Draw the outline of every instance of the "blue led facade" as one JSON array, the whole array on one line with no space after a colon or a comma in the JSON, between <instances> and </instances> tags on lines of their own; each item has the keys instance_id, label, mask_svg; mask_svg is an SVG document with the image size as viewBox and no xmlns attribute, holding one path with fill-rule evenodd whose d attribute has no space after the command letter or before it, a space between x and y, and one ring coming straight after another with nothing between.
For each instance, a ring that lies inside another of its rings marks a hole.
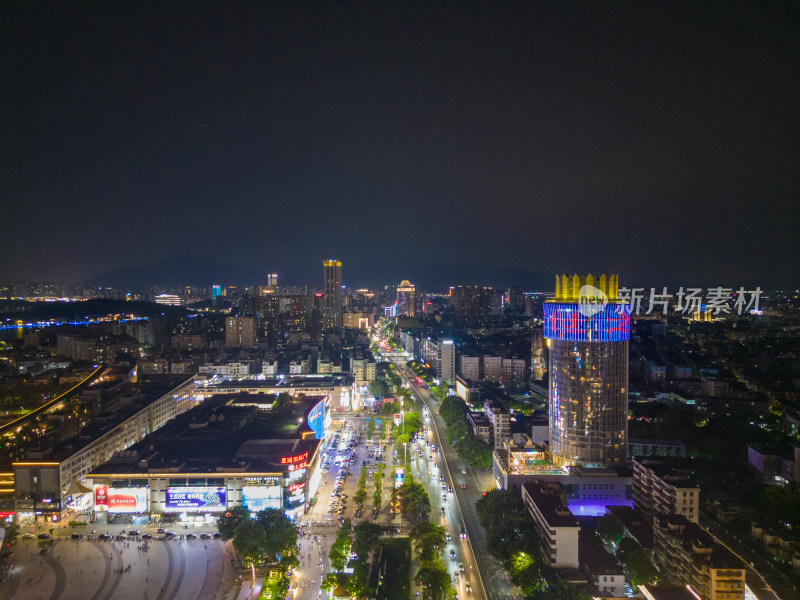
<instances>
[{"instance_id":1,"label":"blue led facade","mask_svg":"<svg viewBox=\"0 0 800 600\"><path fill-rule=\"evenodd\" d=\"M578 342L613 342L628 341L630 337L630 315L627 304L609 304L593 315L587 316L580 311L578 303L553 303L545 302L544 307L544 337L550 339Z\"/></svg>"},{"instance_id":2,"label":"blue led facade","mask_svg":"<svg viewBox=\"0 0 800 600\"><path fill-rule=\"evenodd\" d=\"M312 408L308 415L307 420L308 426L314 433L316 439L322 439L325 434L325 420L326 416L325 411L325 398Z\"/></svg>"}]
</instances>

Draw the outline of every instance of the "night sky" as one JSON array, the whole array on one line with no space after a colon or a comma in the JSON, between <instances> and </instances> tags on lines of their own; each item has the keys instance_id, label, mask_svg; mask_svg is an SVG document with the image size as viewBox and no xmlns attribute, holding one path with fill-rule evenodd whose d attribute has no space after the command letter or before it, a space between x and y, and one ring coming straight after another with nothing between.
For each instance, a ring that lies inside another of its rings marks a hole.
<instances>
[{"instance_id":1,"label":"night sky","mask_svg":"<svg viewBox=\"0 0 800 600\"><path fill-rule=\"evenodd\" d=\"M79 281L106 270L152 263L175 256L209 256L230 265L288 274L298 283L320 284L322 258L342 258L345 284L382 285L400 277L448 285L453 271L509 269L539 273L616 271L622 280L646 284L797 285L800 273L800 3L781 3L458 3L327 3L248 5L6 2L0 6L0 279Z\"/></svg>"}]
</instances>

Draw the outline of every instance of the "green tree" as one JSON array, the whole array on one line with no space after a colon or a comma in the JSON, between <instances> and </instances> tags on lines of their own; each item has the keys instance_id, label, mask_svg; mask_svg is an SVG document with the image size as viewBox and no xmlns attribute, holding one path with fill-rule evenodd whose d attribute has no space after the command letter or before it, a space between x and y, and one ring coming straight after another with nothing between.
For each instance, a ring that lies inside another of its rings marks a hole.
<instances>
[{"instance_id":1,"label":"green tree","mask_svg":"<svg viewBox=\"0 0 800 600\"><path fill-rule=\"evenodd\" d=\"M263 527L254 521L246 519L236 527L232 542L244 565L252 569L261 562L266 544L266 535Z\"/></svg>"},{"instance_id":2,"label":"green tree","mask_svg":"<svg viewBox=\"0 0 800 600\"><path fill-rule=\"evenodd\" d=\"M629 537L622 538L617 547L616 554L619 561L624 564L627 563L628 555L636 550L640 549L639 545L636 541Z\"/></svg>"},{"instance_id":3,"label":"green tree","mask_svg":"<svg viewBox=\"0 0 800 600\"><path fill-rule=\"evenodd\" d=\"M455 448L459 455L469 466L487 469L492 467L492 459L493 451L491 446L475 438L470 431L466 436L456 442Z\"/></svg>"},{"instance_id":4,"label":"green tree","mask_svg":"<svg viewBox=\"0 0 800 600\"><path fill-rule=\"evenodd\" d=\"M414 541L419 558L422 562L434 560L439 554L444 547L446 542L446 533L444 527L440 526L429 521L424 521L414 526L409 533L409 537Z\"/></svg>"},{"instance_id":5,"label":"green tree","mask_svg":"<svg viewBox=\"0 0 800 600\"><path fill-rule=\"evenodd\" d=\"M422 484L410 480L405 482L401 487L400 505L404 515L413 523L417 523L427 518L431 508L430 499Z\"/></svg>"},{"instance_id":6,"label":"green tree","mask_svg":"<svg viewBox=\"0 0 800 600\"><path fill-rule=\"evenodd\" d=\"M249 511L245 508L240 506L232 509L224 515L218 518L218 529L221 538L224 542L231 539L234 537L235 529L240 523L249 518Z\"/></svg>"},{"instance_id":7,"label":"green tree","mask_svg":"<svg viewBox=\"0 0 800 600\"><path fill-rule=\"evenodd\" d=\"M440 407L440 415L447 425L460 418L465 418L468 411L467 405L462 398L452 395L443 400Z\"/></svg>"},{"instance_id":8,"label":"green tree","mask_svg":"<svg viewBox=\"0 0 800 600\"><path fill-rule=\"evenodd\" d=\"M632 585L636 586L654 583L659 578L660 574L657 568L653 565L649 551L643 548L639 548L629 552L626 556L626 560L625 564L629 574Z\"/></svg>"},{"instance_id":9,"label":"green tree","mask_svg":"<svg viewBox=\"0 0 800 600\"><path fill-rule=\"evenodd\" d=\"M270 508L257 512L255 520L264 530L266 538L265 554L271 559L279 561L283 555L294 556L297 552L297 544L298 532L296 526L285 514L283 510Z\"/></svg>"},{"instance_id":10,"label":"green tree","mask_svg":"<svg viewBox=\"0 0 800 600\"><path fill-rule=\"evenodd\" d=\"M376 398L381 398L385 397L389 395L389 390L386 382L381 379L375 379L369 383L368 388L369 392Z\"/></svg>"},{"instance_id":11,"label":"green tree","mask_svg":"<svg viewBox=\"0 0 800 600\"><path fill-rule=\"evenodd\" d=\"M367 439L371 439L373 437L375 430L375 423L373 419L372 418L368 418L366 425L366 435Z\"/></svg>"},{"instance_id":12,"label":"green tree","mask_svg":"<svg viewBox=\"0 0 800 600\"><path fill-rule=\"evenodd\" d=\"M13 544L17 539L19 535L20 531L19 525L15 522L11 522L5 526L5 541L9 544Z\"/></svg>"},{"instance_id":13,"label":"green tree","mask_svg":"<svg viewBox=\"0 0 800 600\"><path fill-rule=\"evenodd\" d=\"M597 530L601 537L607 540L613 541L617 545L624 534L624 529L620 523L610 514L605 514L599 521L597 525Z\"/></svg>"},{"instance_id":14,"label":"green tree","mask_svg":"<svg viewBox=\"0 0 800 600\"><path fill-rule=\"evenodd\" d=\"M511 490L492 490L476 501L476 509L482 526L486 532L487 546L488 552L500 560L505 561L512 557L512 552L522 551L532 555L537 552L538 542L538 537L522 500L520 496Z\"/></svg>"},{"instance_id":15,"label":"green tree","mask_svg":"<svg viewBox=\"0 0 800 600\"><path fill-rule=\"evenodd\" d=\"M452 587L452 582L446 568L440 559L439 560L426 562L417 572L417 580L421 582L423 600L450 600L455 598L455 592Z\"/></svg>"},{"instance_id":16,"label":"green tree","mask_svg":"<svg viewBox=\"0 0 800 600\"><path fill-rule=\"evenodd\" d=\"M350 535L351 527L351 520L345 519L338 531L336 538L331 546L329 553L329 558L333 569L337 571L342 571L345 566L352 542Z\"/></svg>"}]
</instances>

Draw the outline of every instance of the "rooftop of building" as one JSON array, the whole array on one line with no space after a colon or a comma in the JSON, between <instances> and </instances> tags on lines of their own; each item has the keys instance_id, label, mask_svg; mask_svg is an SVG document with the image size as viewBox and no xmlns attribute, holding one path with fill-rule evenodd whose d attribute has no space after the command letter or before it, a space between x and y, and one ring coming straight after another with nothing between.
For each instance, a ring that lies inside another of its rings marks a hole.
<instances>
[{"instance_id":1,"label":"rooftop of building","mask_svg":"<svg viewBox=\"0 0 800 600\"><path fill-rule=\"evenodd\" d=\"M695 562L705 562L710 568L719 569L746 569L746 565L728 549L717 542L715 538L706 530L696 523L691 522L682 515L671 514L667 515L656 515L655 520L657 531L668 532L671 536L676 538L684 549L692 551Z\"/></svg>"},{"instance_id":2,"label":"rooftop of building","mask_svg":"<svg viewBox=\"0 0 800 600\"><path fill-rule=\"evenodd\" d=\"M41 440L43 444L38 448L29 448L28 459L43 459L61 461L78 452L134 415L173 390L192 381L194 376L180 375L139 375L137 382L125 384L122 393L125 399L115 411L98 414L92 417L88 425L83 428L72 438L61 440L55 434Z\"/></svg>"},{"instance_id":3,"label":"rooftop of building","mask_svg":"<svg viewBox=\"0 0 800 600\"><path fill-rule=\"evenodd\" d=\"M638 457L633 459L634 463L638 463L649 469L660 479L678 488L700 488L695 480L694 469L694 464L691 458L685 457Z\"/></svg>"},{"instance_id":4,"label":"rooftop of building","mask_svg":"<svg viewBox=\"0 0 800 600\"><path fill-rule=\"evenodd\" d=\"M484 413L479 411L468 411L468 418L476 425L489 427L490 423L488 419Z\"/></svg>"},{"instance_id":5,"label":"rooftop of building","mask_svg":"<svg viewBox=\"0 0 800 600\"><path fill-rule=\"evenodd\" d=\"M567 507L563 489L559 484L546 484L538 482L527 482L522 484L523 489L531 498L544 518L551 527L579 527L579 523L571 513Z\"/></svg>"},{"instance_id":6,"label":"rooftop of building","mask_svg":"<svg viewBox=\"0 0 800 600\"><path fill-rule=\"evenodd\" d=\"M170 472L193 473L211 473L223 471L260 472L281 472L286 470L286 465L281 463L281 457L308 452L312 458L319 445L304 418L312 406L319 401L319 397L293 401L275 413L265 412L254 406L239 406L230 396L218 395L208 399L193 409L175 419L137 444L93 470L92 474Z\"/></svg>"}]
</instances>

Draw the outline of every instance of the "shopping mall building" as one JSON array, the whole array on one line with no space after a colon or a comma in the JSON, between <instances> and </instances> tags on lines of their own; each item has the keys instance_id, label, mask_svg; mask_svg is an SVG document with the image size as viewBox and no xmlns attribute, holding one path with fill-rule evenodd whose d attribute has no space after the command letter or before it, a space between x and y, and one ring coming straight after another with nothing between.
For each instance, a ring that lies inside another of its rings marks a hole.
<instances>
[{"instance_id":1,"label":"shopping mall building","mask_svg":"<svg viewBox=\"0 0 800 600\"><path fill-rule=\"evenodd\" d=\"M95 520L106 521L122 515L147 515L157 520L166 517L208 521L233 508L242 506L253 512L268 508L282 509L291 519L303 515L315 495L321 478L320 452L326 428L330 423L329 396L305 396L278 410L258 408L248 397L226 394L212 397L147 438L94 469L86 478L92 482L83 500L84 509L91 512Z\"/></svg>"}]
</instances>

